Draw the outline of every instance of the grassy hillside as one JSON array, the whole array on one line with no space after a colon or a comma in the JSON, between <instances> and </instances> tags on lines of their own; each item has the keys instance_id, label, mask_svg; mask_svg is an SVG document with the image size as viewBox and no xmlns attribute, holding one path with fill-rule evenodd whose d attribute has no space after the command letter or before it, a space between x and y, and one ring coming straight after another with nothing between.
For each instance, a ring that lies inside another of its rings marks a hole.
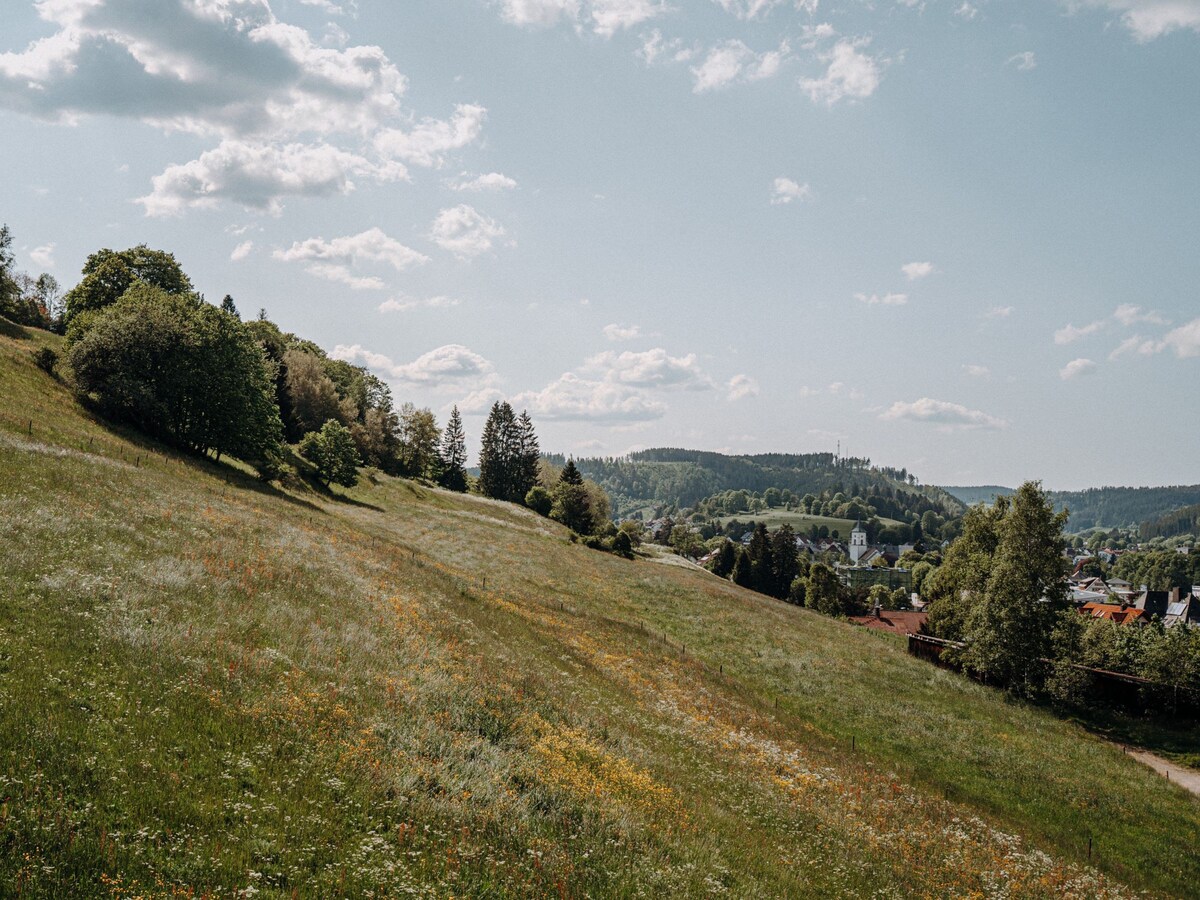
<instances>
[{"instance_id":1,"label":"grassy hillside","mask_svg":"<svg viewBox=\"0 0 1200 900\"><path fill-rule=\"evenodd\" d=\"M1008 496L1014 493L1014 489L995 485L987 485L983 486L943 486L943 489L967 506L973 506L979 503L991 504L997 496Z\"/></svg>"},{"instance_id":2,"label":"grassy hillside","mask_svg":"<svg viewBox=\"0 0 1200 900\"><path fill-rule=\"evenodd\" d=\"M1188 836L1200 833L1200 802L1074 726L908 657L901 642L773 601L691 569L606 556L572 544L558 527L513 507L380 477L338 497L261 486L236 469L178 457L101 427L31 362L30 350L55 339L9 329L0 333L0 835L0 895L11 896L384 896L966 896L1123 896L1139 890L1184 897L1200 883L1200 863Z\"/></svg>"}]
</instances>

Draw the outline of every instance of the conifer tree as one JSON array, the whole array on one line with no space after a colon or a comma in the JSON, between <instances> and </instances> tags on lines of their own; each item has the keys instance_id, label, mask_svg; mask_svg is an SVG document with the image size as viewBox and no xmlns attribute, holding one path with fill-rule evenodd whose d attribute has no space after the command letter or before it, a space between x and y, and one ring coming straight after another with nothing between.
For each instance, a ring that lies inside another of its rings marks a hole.
<instances>
[{"instance_id":1,"label":"conifer tree","mask_svg":"<svg viewBox=\"0 0 1200 900\"><path fill-rule=\"evenodd\" d=\"M765 524L761 523L756 524L748 549L748 553L752 567L752 587L757 591L768 594L772 593L774 577L774 559L769 535Z\"/></svg>"},{"instance_id":2,"label":"conifer tree","mask_svg":"<svg viewBox=\"0 0 1200 900\"><path fill-rule=\"evenodd\" d=\"M443 487L453 491L465 492L467 488L465 435L461 416L456 406L454 406L443 434L440 450L441 474L440 481Z\"/></svg>"},{"instance_id":3,"label":"conifer tree","mask_svg":"<svg viewBox=\"0 0 1200 900\"><path fill-rule=\"evenodd\" d=\"M225 312L239 318L240 316L233 299L231 295L227 294L223 298L220 308Z\"/></svg>"},{"instance_id":4,"label":"conifer tree","mask_svg":"<svg viewBox=\"0 0 1200 900\"><path fill-rule=\"evenodd\" d=\"M726 539L722 543L712 564L712 572L722 578L727 578L732 574L736 561L737 556L735 546L730 540Z\"/></svg>"},{"instance_id":5,"label":"conifer tree","mask_svg":"<svg viewBox=\"0 0 1200 900\"><path fill-rule=\"evenodd\" d=\"M515 481L512 491L517 502L523 501L529 490L538 484L540 453L540 447L532 421L527 411L523 411L517 422L517 457L515 461Z\"/></svg>"},{"instance_id":6,"label":"conifer tree","mask_svg":"<svg viewBox=\"0 0 1200 900\"><path fill-rule=\"evenodd\" d=\"M753 588L753 568L749 555L744 548L738 548L737 555L731 577L733 582L743 587L749 588Z\"/></svg>"},{"instance_id":7,"label":"conifer tree","mask_svg":"<svg viewBox=\"0 0 1200 900\"><path fill-rule=\"evenodd\" d=\"M486 496L512 502L521 502L531 485L518 494L515 489L518 485L517 470L520 441L517 421L511 406L506 401L497 401L493 406L486 421L481 439L479 489Z\"/></svg>"}]
</instances>

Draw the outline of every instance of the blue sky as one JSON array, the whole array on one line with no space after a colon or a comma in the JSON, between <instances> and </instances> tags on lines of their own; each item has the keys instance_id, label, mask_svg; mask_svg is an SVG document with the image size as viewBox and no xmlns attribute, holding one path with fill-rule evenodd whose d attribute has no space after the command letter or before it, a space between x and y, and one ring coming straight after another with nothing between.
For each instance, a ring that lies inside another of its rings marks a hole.
<instances>
[{"instance_id":1,"label":"blue sky","mask_svg":"<svg viewBox=\"0 0 1200 900\"><path fill-rule=\"evenodd\" d=\"M1 217L15 232L20 265L73 284L88 252L143 243L173 251L210 301L231 293L246 316L264 307L276 322L387 378L398 397L445 413L457 402L476 435L488 404L502 396L531 411L546 449L592 455L665 445L747 452L843 449L942 483L1009 483L1040 477L1051 487L1195 482L1200 340L1200 0L772 2L768 0L289 0L13 0L0 41L0 153L5 173Z\"/></svg>"}]
</instances>

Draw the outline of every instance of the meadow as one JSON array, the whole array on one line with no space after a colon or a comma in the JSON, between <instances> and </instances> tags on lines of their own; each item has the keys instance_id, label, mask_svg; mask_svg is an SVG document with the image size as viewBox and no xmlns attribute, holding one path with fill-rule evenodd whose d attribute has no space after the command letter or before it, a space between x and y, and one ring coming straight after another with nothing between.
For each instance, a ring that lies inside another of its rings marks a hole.
<instances>
[{"instance_id":1,"label":"meadow","mask_svg":"<svg viewBox=\"0 0 1200 900\"><path fill-rule=\"evenodd\" d=\"M906 655L903 640L842 624L684 567L617 558L576 545L558 525L516 507L377 475L332 496L298 482L266 487L235 466L181 456L97 421L32 360L32 351L58 339L5 325L0 344L0 895L23 897L445 896L1056 897L1195 896L1200 882L1200 802L1079 727Z\"/></svg>"},{"instance_id":2,"label":"meadow","mask_svg":"<svg viewBox=\"0 0 1200 900\"><path fill-rule=\"evenodd\" d=\"M856 520L808 514L781 508L774 508L753 512L746 512L731 516L719 517L716 521L722 526L735 519L741 522L760 522L773 530L786 523L790 525L798 535L808 536L813 526L826 527L831 538L837 532L837 539L847 541L856 524ZM880 518L882 526L895 526L904 524L889 518Z\"/></svg>"}]
</instances>

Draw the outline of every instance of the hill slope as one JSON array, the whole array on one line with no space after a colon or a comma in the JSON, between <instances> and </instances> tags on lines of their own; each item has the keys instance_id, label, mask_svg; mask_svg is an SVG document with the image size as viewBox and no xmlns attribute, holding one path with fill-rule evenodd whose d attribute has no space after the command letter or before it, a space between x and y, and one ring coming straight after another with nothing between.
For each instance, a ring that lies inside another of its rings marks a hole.
<instances>
[{"instance_id":1,"label":"hill slope","mask_svg":"<svg viewBox=\"0 0 1200 900\"><path fill-rule=\"evenodd\" d=\"M1161 519L1169 519L1177 512L1187 515L1183 508L1200 504L1200 485L1162 487L1109 487L1093 488L1080 491L1050 491L1050 496L1058 509L1070 509L1068 530L1081 531L1097 527L1108 528L1147 525L1151 537L1159 533L1155 521ZM944 486L944 490L965 504L991 503L995 496L1007 496L1013 493L1013 489L999 486Z\"/></svg>"},{"instance_id":2,"label":"hill slope","mask_svg":"<svg viewBox=\"0 0 1200 900\"><path fill-rule=\"evenodd\" d=\"M511 506L378 478L341 497L262 487L234 468L177 456L101 427L30 361L30 349L55 339L11 329L0 338L0 893L27 896L229 895L250 888L264 896L633 895L833 896L955 894L1118 896L1135 889L1184 896L1200 881L1200 865L1185 836L1200 833L1200 803L1080 729L907 656L900 640L847 626L687 569L619 559L571 544L557 526Z\"/></svg>"}]
</instances>

